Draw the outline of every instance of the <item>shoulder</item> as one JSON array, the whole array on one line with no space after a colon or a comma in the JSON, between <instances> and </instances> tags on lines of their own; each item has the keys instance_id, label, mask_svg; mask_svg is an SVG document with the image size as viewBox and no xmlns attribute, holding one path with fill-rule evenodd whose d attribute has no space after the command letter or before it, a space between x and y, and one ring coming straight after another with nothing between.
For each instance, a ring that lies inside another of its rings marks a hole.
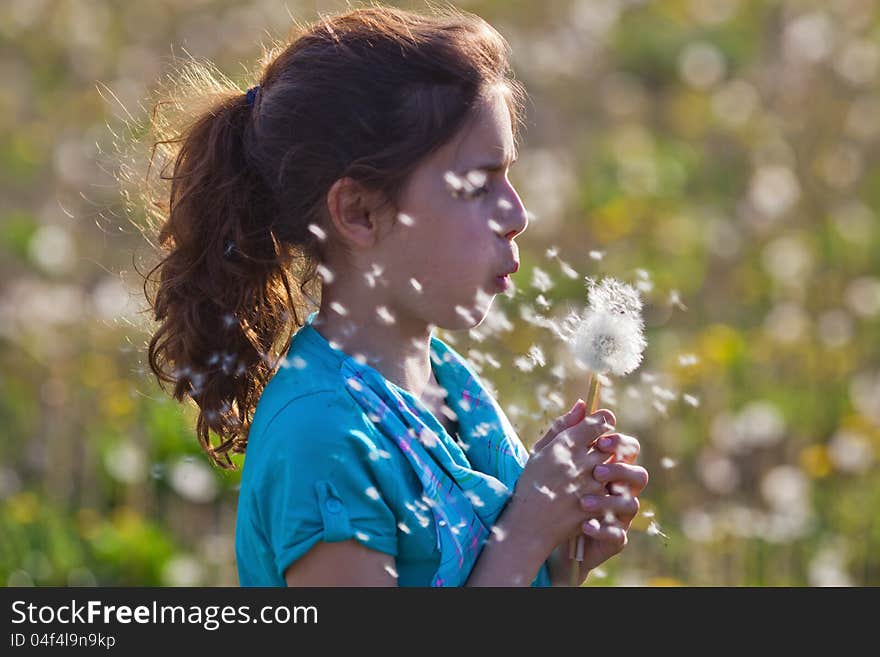
<instances>
[{"instance_id":1,"label":"shoulder","mask_svg":"<svg viewBox=\"0 0 880 657\"><path fill-rule=\"evenodd\" d=\"M312 391L289 399L273 408L271 415L264 417L256 441L261 448L273 452L278 460L292 462L299 466L322 463L330 470L353 461L376 462L388 453L383 449L384 439L367 416L346 391L341 387Z\"/></svg>"}]
</instances>

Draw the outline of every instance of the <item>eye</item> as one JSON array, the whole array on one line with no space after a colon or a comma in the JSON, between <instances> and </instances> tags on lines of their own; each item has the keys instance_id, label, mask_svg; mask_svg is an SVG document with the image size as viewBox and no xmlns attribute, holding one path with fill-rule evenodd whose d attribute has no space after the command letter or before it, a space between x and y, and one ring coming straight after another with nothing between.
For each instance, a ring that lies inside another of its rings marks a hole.
<instances>
[{"instance_id":1,"label":"eye","mask_svg":"<svg viewBox=\"0 0 880 657\"><path fill-rule=\"evenodd\" d=\"M483 185L473 189L468 196L470 198L474 198L482 196L486 194L490 191L488 185Z\"/></svg>"}]
</instances>

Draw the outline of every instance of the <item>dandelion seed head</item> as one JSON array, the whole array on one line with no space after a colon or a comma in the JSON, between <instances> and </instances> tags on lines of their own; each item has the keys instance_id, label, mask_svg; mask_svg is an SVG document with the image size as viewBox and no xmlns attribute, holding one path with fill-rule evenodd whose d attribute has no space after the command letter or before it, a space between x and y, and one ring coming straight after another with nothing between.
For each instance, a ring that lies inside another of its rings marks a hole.
<instances>
[{"instance_id":1,"label":"dandelion seed head","mask_svg":"<svg viewBox=\"0 0 880 657\"><path fill-rule=\"evenodd\" d=\"M642 302L638 291L633 287L616 279L609 277L603 278L599 283L587 276L585 280L588 288L589 304L590 308L593 312L627 316L641 323Z\"/></svg>"},{"instance_id":2,"label":"dandelion seed head","mask_svg":"<svg viewBox=\"0 0 880 657\"><path fill-rule=\"evenodd\" d=\"M572 339L572 346L576 356L590 371L599 373L608 372L618 376L623 376L634 370L642 361L642 353L647 344L642 334L640 325L631 319L629 315L612 315L606 312L591 312L577 330Z\"/></svg>"}]
</instances>

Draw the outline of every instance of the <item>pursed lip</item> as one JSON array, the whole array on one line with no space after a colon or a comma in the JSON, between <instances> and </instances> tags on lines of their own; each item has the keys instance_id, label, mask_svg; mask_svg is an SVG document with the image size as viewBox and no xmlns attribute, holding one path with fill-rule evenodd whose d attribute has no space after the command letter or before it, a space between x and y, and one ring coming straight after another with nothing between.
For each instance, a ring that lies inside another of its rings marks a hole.
<instances>
[{"instance_id":1,"label":"pursed lip","mask_svg":"<svg viewBox=\"0 0 880 657\"><path fill-rule=\"evenodd\" d=\"M520 265L519 261L514 261L513 265L508 267L504 272L497 276L500 277L506 276L517 272Z\"/></svg>"}]
</instances>

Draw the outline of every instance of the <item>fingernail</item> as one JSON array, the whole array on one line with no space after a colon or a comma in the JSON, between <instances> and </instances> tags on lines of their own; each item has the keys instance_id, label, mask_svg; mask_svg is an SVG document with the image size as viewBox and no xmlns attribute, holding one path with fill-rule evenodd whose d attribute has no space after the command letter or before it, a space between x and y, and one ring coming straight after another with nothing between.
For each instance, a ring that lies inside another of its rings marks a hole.
<instances>
[{"instance_id":1,"label":"fingernail","mask_svg":"<svg viewBox=\"0 0 880 657\"><path fill-rule=\"evenodd\" d=\"M583 532L592 537L596 537L599 532L599 522L595 519L591 519L583 523Z\"/></svg>"},{"instance_id":2,"label":"fingernail","mask_svg":"<svg viewBox=\"0 0 880 657\"><path fill-rule=\"evenodd\" d=\"M583 504L584 508L588 510L592 510L598 508L598 501L596 497L588 496L583 498Z\"/></svg>"},{"instance_id":3,"label":"fingernail","mask_svg":"<svg viewBox=\"0 0 880 657\"><path fill-rule=\"evenodd\" d=\"M599 478L604 479L609 473L609 469L605 466L600 465L595 467L594 471L594 475Z\"/></svg>"},{"instance_id":4,"label":"fingernail","mask_svg":"<svg viewBox=\"0 0 880 657\"><path fill-rule=\"evenodd\" d=\"M613 442L611 438L609 437L604 437L599 439L599 446L603 448L607 448L611 446Z\"/></svg>"}]
</instances>

